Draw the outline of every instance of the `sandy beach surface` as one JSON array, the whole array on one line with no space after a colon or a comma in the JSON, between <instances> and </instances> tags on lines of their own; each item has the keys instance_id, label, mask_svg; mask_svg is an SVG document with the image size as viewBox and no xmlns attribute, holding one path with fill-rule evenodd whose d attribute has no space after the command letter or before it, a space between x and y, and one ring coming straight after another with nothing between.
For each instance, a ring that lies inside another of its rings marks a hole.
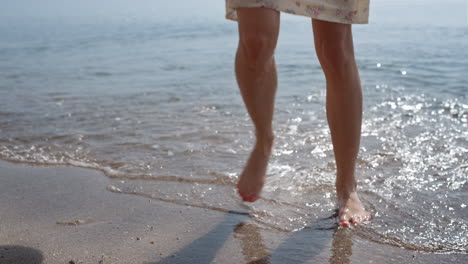
<instances>
[{"instance_id":1,"label":"sandy beach surface","mask_svg":"<svg viewBox=\"0 0 468 264\"><path fill-rule=\"evenodd\" d=\"M271 230L254 223L246 216L211 211L206 209L181 206L130 195L118 194L105 190L110 180L99 171L70 167L44 167L10 163L0 161L0 263L48 264L63 263L132 263L145 264L168 263L332 263L465 263L468 259L467 254L435 254L408 250L372 242L355 234L353 229L339 229L323 230L311 228L295 232L282 232Z\"/></svg>"}]
</instances>

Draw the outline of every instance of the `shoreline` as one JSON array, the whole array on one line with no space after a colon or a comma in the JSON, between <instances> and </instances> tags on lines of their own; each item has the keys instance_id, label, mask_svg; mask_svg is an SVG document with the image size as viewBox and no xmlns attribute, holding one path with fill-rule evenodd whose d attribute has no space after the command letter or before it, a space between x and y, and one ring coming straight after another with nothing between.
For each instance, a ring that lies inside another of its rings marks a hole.
<instances>
[{"instance_id":1,"label":"shoreline","mask_svg":"<svg viewBox=\"0 0 468 264\"><path fill-rule=\"evenodd\" d=\"M260 227L246 216L226 213L152 200L140 196L117 194L105 189L111 180L100 171L93 169L59 165L40 166L0 160L0 264L13 263L93 263L139 263L146 264L169 263L392 263L461 263L468 260L468 255L455 253L439 254L412 251L380 244L364 239L347 229L320 230L312 228L290 233L281 232Z\"/></svg>"}]
</instances>

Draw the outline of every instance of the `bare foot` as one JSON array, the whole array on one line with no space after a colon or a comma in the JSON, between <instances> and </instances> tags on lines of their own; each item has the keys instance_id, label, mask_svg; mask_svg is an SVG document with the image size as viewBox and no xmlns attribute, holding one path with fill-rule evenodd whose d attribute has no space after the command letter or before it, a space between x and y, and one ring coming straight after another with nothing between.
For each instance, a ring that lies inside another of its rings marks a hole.
<instances>
[{"instance_id":1,"label":"bare foot","mask_svg":"<svg viewBox=\"0 0 468 264\"><path fill-rule=\"evenodd\" d=\"M350 226L351 224L356 225L363 222L367 221L371 219L371 214L367 211L365 209L363 205L358 196L356 191L353 191L346 195L347 192L342 192L338 191L338 201L339 209L338 213L340 225L346 227Z\"/></svg>"},{"instance_id":2,"label":"bare foot","mask_svg":"<svg viewBox=\"0 0 468 264\"><path fill-rule=\"evenodd\" d=\"M239 178L237 185L239 195L243 198L243 201L253 202L260 198L260 193L263 187L267 167L270 155L271 155L272 140L268 140L268 142L261 143L257 142L250 156L244 169Z\"/></svg>"}]
</instances>

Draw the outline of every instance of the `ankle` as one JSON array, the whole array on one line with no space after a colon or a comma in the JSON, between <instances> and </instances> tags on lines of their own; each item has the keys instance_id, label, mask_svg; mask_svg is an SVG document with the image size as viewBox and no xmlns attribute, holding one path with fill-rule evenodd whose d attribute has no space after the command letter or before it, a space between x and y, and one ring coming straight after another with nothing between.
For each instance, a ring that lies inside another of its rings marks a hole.
<instances>
[{"instance_id":1,"label":"ankle","mask_svg":"<svg viewBox=\"0 0 468 264\"><path fill-rule=\"evenodd\" d=\"M273 145L274 139L274 133L270 131L258 131L257 129L256 134L256 142L257 144L268 145Z\"/></svg>"},{"instance_id":2,"label":"ankle","mask_svg":"<svg viewBox=\"0 0 468 264\"><path fill-rule=\"evenodd\" d=\"M274 135L272 132L264 133L258 133L257 131L256 136L256 147L258 147L262 149L264 154L269 156L272 150L274 142Z\"/></svg>"},{"instance_id":3,"label":"ankle","mask_svg":"<svg viewBox=\"0 0 468 264\"><path fill-rule=\"evenodd\" d=\"M336 184L335 182L336 191L338 198L342 198L341 199L349 197L352 193L356 192L357 187L357 183L355 179L346 179L348 180L337 179Z\"/></svg>"}]
</instances>

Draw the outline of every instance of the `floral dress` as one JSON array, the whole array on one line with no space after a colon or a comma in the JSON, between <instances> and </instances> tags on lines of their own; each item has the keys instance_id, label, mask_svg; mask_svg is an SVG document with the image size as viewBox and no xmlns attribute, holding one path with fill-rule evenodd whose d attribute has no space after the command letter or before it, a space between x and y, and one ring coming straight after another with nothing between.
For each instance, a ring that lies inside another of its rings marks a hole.
<instances>
[{"instance_id":1,"label":"floral dress","mask_svg":"<svg viewBox=\"0 0 468 264\"><path fill-rule=\"evenodd\" d=\"M287 13L305 16L315 19L323 20L340 23L353 24L368 24L369 8L369 0L226 0L226 18L232 20L237 20L236 8L243 7L264 7Z\"/></svg>"}]
</instances>

